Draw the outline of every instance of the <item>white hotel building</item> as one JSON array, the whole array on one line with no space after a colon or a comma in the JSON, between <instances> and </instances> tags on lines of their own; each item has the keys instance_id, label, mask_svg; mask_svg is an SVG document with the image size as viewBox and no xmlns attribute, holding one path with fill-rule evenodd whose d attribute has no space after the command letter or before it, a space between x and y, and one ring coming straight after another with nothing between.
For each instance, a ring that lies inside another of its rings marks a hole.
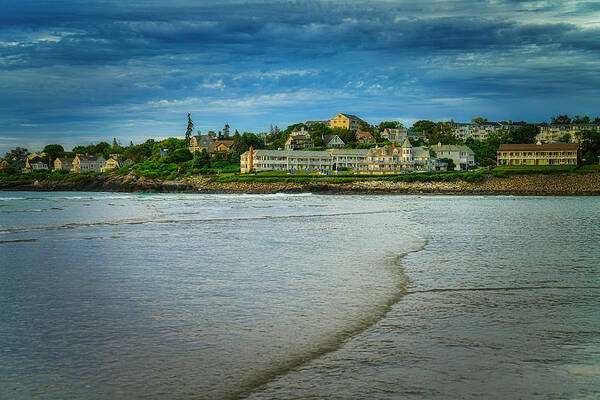
<instances>
[{"instance_id":1,"label":"white hotel building","mask_svg":"<svg viewBox=\"0 0 600 400\"><path fill-rule=\"evenodd\" d=\"M256 171L265 171L269 170L282 171L293 169L298 170L327 170L350 169L358 169L359 165L365 160L368 150L366 149L333 149L324 151L305 151L283 150L250 150L242 154L240 158L240 167L242 173L247 173L253 169Z\"/></svg>"}]
</instances>

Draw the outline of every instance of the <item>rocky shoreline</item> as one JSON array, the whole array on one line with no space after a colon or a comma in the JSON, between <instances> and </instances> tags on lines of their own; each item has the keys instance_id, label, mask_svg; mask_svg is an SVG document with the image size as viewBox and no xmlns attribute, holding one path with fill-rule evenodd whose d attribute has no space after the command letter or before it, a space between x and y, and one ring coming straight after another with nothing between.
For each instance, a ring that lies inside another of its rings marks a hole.
<instances>
[{"instance_id":1,"label":"rocky shoreline","mask_svg":"<svg viewBox=\"0 0 600 400\"><path fill-rule=\"evenodd\" d=\"M233 182L224 183L212 181L208 178L195 178L178 181L165 181L153 180L130 173L126 176L112 175L102 175L90 177L76 182L65 182L45 180L25 184L21 183L5 183L0 186L0 190L37 191L73 191L163 193L204 193L208 194L223 193L248 193L253 194L282 193L300 193L305 192L325 194L444 194L467 195L600 195L600 173L579 174L531 175L520 175L504 177L487 176L482 182L473 183L460 181L446 182L394 182L375 180L335 183L314 181L310 182L255 182L251 183Z\"/></svg>"}]
</instances>

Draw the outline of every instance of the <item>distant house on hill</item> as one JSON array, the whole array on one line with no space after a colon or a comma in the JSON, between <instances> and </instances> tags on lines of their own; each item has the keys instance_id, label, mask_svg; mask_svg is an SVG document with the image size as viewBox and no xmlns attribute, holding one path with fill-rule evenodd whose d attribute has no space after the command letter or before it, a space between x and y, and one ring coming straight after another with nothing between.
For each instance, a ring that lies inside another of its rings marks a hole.
<instances>
[{"instance_id":1,"label":"distant house on hill","mask_svg":"<svg viewBox=\"0 0 600 400\"><path fill-rule=\"evenodd\" d=\"M298 150L313 147L314 144L308 131L307 132L303 126L300 131L294 130L287 139L285 143L285 150Z\"/></svg>"},{"instance_id":2,"label":"distant house on hill","mask_svg":"<svg viewBox=\"0 0 600 400\"><path fill-rule=\"evenodd\" d=\"M74 158L70 157L64 157L60 158L56 158L54 162L54 170L62 170L71 171L73 167L73 162Z\"/></svg>"},{"instance_id":3,"label":"distant house on hill","mask_svg":"<svg viewBox=\"0 0 600 400\"><path fill-rule=\"evenodd\" d=\"M188 149L192 154L196 151L202 151L203 148L208 151L210 147L216 139L216 134L213 132L206 135L198 135L191 137Z\"/></svg>"},{"instance_id":4,"label":"distant house on hill","mask_svg":"<svg viewBox=\"0 0 600 400\"><path fill-rule=\"evenodd\" d=\"M381 134L381 136L383 139L393 143L400 144L404 142L404 140L408 135L408 131L405 129L385 128Z\"/></svg>"},{"instance_id":5,"label":"distant house on hill","mask_svg":"<svg viewBox=\"0 0 600 400\"><path fill-rule=\"evenodd\" d=\"M357 142L362 143L374 143L376 142L375 138L370 132L366 131L357 131L356 134L356 138Z\"/></svg>"},{"instance_id":6,"label":"distant house on hill","mask_svg":"<svg viewBox=\"0 0 600 400\"><path fill-rule=\"evenodd\" d=\"M467 170L475 165L475 156L474 152L470 148L466 146L452 145L443 145L439 143L430 147L434 150L438 158L441 159L447 158L448 159L452 159L455 165L455 170L459 171L462 170Z\"/></svg>"},{"instance_id":7,"label":"distant house on hill","mask_svg":"<svg viewBox=\"0 0 600 400\"><path fill-rule=\"evenodd\" d=\"M77 154L72 163L73 167L71 171L80 173L93 172L100 172L103 165L106 160L101 156L94 156L79 154Z\"/></svg>"},{"instance_id":8,"label":"distant house on hill","mask_svg":"<svg viewBox=\"0 0 600 400\"><path fill-rule=\"evenodd\" d=\"M551 124L544 123L538 124L539 132L536 138L543 143L557 143L563 139L567 134L570 142L573 143L577 141L577 133L586 130L593 131L600 135L600 124L557 124L555 123Z\"/></svg>"},{"instance_id":9,"label":"distant house on hill","mask_svg":"<svg viewBox=\"0 0 600 400\"><path fill-rule=\"evenodd\" d=\"M326 147L339 148L343 147L346 145L345 144L341 138L337 135L325 135L323 139Z\"/></svg>"},{"instance_id":10,"label":"distant house on hill","mask_svg":"<svg viewBox=\"0 0 600 400\"><path fill-rule=\"evenodd\" d=\"M350 114L346 114L340 113L335 116L328 121L328 126L331 128L342 128L352 130L356 130L360 129L361 125L366 124L366 122L354 115Z\"/></svg>"},{"instance_id":11,"label":"distant house on hill","mask_svg":"<svg viewBox=\"0 0 600 400\"><path fill-rule=\"evenodd\" d=\"M120 156L119 154L111 154L108 160L106 160L101 168L101 172L105 172L113 170L118 169L124 166L132 163L132 160L126 159L128 160L123 160Z\"/></svg>"},{"instance_id":12,"label":"distant house on hill","mask_svg":"<svg viewBox=\"0 0 600 400\"><path fill-rule=\"evenodd\" d=\"M38 155L31 157L28 156L25 161L25 166L21 172L27 173L40 170L48 170L48 164L46 160L46 157L42 157Z\"/></svg>"},{"instance_id":13,"label":"distant house on hill","mask_svg":"<svg viewBox=\"0 0 600 400\"><path fill-rule=\"evenodd\" d=\"M233 148L234 140L216 139L211 145L208 150L209 155L210 154L223 153L228 153L232 152Z\"/></svg>"},{"instance_id":14,"label":"distant house on hill","mask_svg":"<svg viewBox=\"0 0 600 400\"><path fill-rule=\"evenodd\" d=\"M309 127L316 124L324 124L322 125L328 126L329 122L329 120L315 120L313 121L307 121L303 124L307 127Z\"/></svg>"}]
</instances>

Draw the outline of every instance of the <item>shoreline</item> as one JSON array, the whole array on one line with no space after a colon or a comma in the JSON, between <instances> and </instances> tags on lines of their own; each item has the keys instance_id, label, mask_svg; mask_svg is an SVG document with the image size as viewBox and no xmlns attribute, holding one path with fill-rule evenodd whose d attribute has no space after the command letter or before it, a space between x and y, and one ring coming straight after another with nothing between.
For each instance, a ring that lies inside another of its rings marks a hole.
<instances>
[{"instance_id":1,"label":"shoreline","mask_svg":"<svg viewBox=\"0 0 600 400\"><path fill-rule=\"evenodd\" d=\"M337 183L323 181L285 182L216 182L208 178L190 178L178 181L154 180L132 174L126 176L112 175L88 176L75 182L71 182L44 180L31 183L12 182L0 184L0 191L27 191L48 192L52 191L152 193L242 194L303 193L328 194L392 194L415 195L491 195L550 196L600 196L600 173L579 174L565 173L548 175L518 175L502 177L489 176L480 182L451 181L415 182L395 182L380 180L360 180Z\"/></svg>"}]
</instances>

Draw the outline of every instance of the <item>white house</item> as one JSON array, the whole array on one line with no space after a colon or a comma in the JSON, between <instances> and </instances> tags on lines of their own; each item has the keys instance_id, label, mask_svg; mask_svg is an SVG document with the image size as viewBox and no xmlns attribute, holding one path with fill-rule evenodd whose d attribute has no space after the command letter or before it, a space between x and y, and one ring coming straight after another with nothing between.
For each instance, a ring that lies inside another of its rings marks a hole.
<instances>
[{"instance_id":1,"label":"white house","mask_svg":"<svg viewBox=\"0 0 600 400\"><path fill-rule=\"evenodd\" d=\"M455 170L459 171L464 170L471 168L475 166L475 156L474 152L470 148L466 146L452 145L443 145L439 142L437 145L431 146L431 149L435 151L437 158L441 159L445 158L452 159L455 165Z\"/></svg>"}]
</instances>

